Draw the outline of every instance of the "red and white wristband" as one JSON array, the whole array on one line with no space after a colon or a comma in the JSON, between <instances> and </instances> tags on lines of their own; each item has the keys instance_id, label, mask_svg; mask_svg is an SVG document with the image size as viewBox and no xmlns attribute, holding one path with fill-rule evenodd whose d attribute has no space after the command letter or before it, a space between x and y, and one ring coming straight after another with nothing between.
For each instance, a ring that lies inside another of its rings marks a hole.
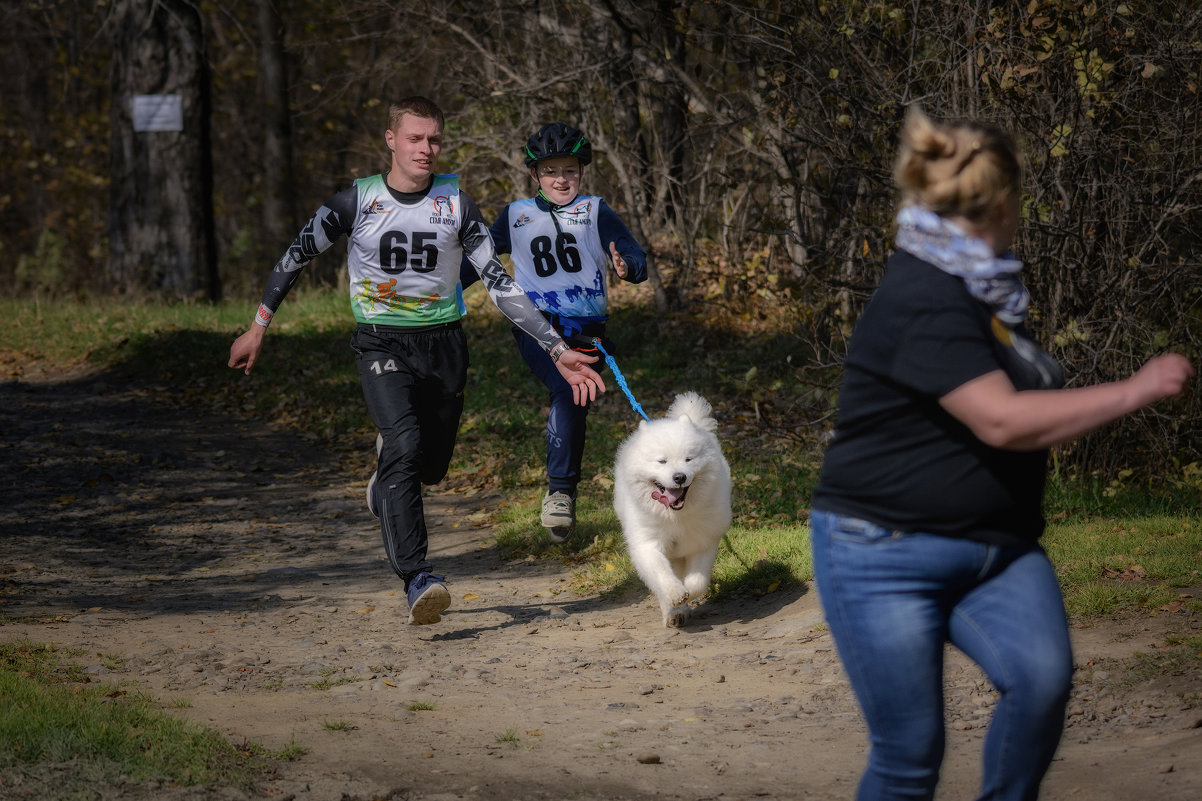
<instances>
[{"instance_id":1,"label":"red and white wristband","mask_svg":"<svg viewBox=\"0 0 1202 801\"><path fill-rule=\"evenodd\" d=\"M265 328L269 326L274 314L271 310L261 303L258 308L255 317L255 323Z\"/></svg>"}]
</instances>

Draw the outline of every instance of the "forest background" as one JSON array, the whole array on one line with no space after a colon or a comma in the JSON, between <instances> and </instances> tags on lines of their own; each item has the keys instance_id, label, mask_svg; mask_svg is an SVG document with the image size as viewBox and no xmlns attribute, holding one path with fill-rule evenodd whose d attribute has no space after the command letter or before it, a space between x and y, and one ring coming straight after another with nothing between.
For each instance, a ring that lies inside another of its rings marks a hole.
<instances>
[{"instance_id":1,"label":"forest background","mask_svg":"<svg viewBox=\"0 0 1202 801\"><path fill-rule=\"evenodd\" d=\"M411 4L366 0L205 0L21 0L0 5L0 287L46 304L110 296L188 302L245 299L249 315L268 271L315 209L352 179L387 168L383 136L389 102L410 93L428 94L449 112L441 170L458 173L487 216L531 190L519 149L538 124L559 119L585 129L595 148L584 189L605 196L650 250L650 315L704 322L732 337L777 337L791 355L754 386L756 416L812 443L829 427L845 342L891 248L895 199L889 174L902 113L918 102L935 118L970 117L1000 124L1018 138L1025 160L1024 225L1016 245L1033 298L1032 328L1063 365L1072 385L1123 378L1154 353L1176 349L1198 363L1202 333L1202 7L1188 0L1113 2L814 1L442 0ZM1161 490L1202 487L1202 414L1193 391L1056 451L1056 469L1110 480L1134 476ZM181 93L186 130L138 134L129 127L129 97L139 93ZM333 286L345 280L341 247L315 261L305 281Z\"/></svg>"}]
</instances>

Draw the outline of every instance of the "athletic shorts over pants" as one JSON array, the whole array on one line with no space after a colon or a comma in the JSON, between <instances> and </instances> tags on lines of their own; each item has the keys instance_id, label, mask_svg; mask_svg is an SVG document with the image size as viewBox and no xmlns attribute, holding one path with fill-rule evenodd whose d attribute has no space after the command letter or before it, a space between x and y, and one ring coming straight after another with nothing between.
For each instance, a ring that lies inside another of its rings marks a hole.
<instances>
[{"instance_id":1,"label":"athletic shorts over pants","mask_svg":"<svg viewBox=\"0 0 1202 801\"><path fill-rule=\"evenodd\" d=\"M367 407L383 439L377 465L376 504L388 561L407 586L411 577L432 567L427 560L428 532L424 516L421 485L438 483L445 477L452 456L463 407L468 364L467 342L459 322L420 328L359 324L350 338Z\"/></svg>"},{"instance_id":2,"label":"athletic shorts over pants","mask_svg":"<svg viewBox=\"0 0 1202 801\"><path fill-rule=\"evenodd\" d=\"M933 798L944 749L943 659L945 643L950 642L980 666L1000 696L984 743L981 798L993 801L1033 801L1060 740L1073 670L1070 640L1061 593L1052 565L1040 545L1003 546L932 534L896 532L861 519L814 509L810 517L815 579L835 643L868 724L872 750L856 797L862 801Z\"/></svg>"}]
</instances>

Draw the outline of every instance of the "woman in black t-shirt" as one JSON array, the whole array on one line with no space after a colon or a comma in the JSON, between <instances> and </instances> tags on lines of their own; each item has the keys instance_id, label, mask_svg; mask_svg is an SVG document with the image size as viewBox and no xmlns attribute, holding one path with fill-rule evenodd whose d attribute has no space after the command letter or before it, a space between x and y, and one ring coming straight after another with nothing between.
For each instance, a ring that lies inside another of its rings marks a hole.
<instances>
[{"instance_id":1,"label":"woman in black t-shirt","mask_svg":"<svg viewBox=\"0 0 1202 801\"><path fill-rule=\"evenodd\" d=\"M1021 173L1013 142L997 128L969 122L938 125L912 107L903 127L895 177L902 192L896 251L852 338L845 361L838 422L813 499L811 521L815 577L833 636L870 729L872 747L857 797L862 801L933 798L943 751L943 647L949 641L981 666L1000 695L985 743L981 799L1034 800L1059 741L1071 683L1072 661L1067 622L1054 570L1038 542L1044 523L1040 510L1048 449L1182 390L1194 369L1178 354L1155 357L1127 380L1065 390L1059 365L1032 341L1023 325L1029 297L1018 275L1022 265L1008 251L1019 225Z\"/></svg>"}]
</instances>

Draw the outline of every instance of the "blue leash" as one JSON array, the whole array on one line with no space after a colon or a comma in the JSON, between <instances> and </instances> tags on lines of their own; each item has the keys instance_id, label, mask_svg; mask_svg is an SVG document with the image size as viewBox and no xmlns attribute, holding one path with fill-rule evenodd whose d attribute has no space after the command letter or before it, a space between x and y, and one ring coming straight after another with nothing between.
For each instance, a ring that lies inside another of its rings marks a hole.
<instances>
[{"instance_id":1,"label":"blue leash","mask_svg":"<svg viewBox=\"0 0 1202 801\"><path fill-rule=\"evenodd\" d=\"M604 356L606 363L614 375L620 387L624 392L629 400L633 409L641 415L646 420L650 421L650 419L636 399L631 391L625 378L618 367L616 361L605 349L599 337L592 340Z\"/></svg>"}]
</instances>

